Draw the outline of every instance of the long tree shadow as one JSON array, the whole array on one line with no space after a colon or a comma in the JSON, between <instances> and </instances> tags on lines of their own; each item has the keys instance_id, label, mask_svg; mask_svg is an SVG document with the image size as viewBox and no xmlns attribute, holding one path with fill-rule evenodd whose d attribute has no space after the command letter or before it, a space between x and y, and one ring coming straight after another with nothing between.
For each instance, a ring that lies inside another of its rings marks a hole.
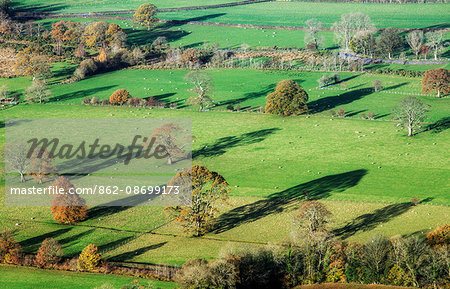
<instances>
[{"instance_id":1,"label":"long tree shadow","mask_svg":"<svg viewBox=\"0 0 450 289\"><path fill-rule=\"evenodd\" d=\"M69 227L67 228L59 229L54 231L37 236L24 240L18 243L24 248L24 251L29 252L35 252L40 246L43 241L48 238L55 238L70 231L73 228Z\"/></svg>"},{"instance_id":2,"label":"long tree shadow","mask_svg":"<svg viewBox=\"0 0 450 289\"><path fill-rule=\"evenodd\" d=\"M224 154L227 150L235 147L248 145L260 142L266 139L270 135L281 129L278 128L273 128L269 129L264 129L256 131L243 134L239 136L231 136L225 137L218 139L215 143L207 145L200 149L193 152L192 155L193 158L204 157L211 157L218 156Z\"/></svg>"},{"instance_id":3,"label":"long tree shadow","mask_svg":"<svg viewBox=\"0 0 450 289\"><path fill-rule=\"evenodd\" d=\"M297 202L302 199L314 200L326 198L333 192L342 192L349 188L356 186L359 182L367 173L366 169L361 169L344 173L326 176L306 183L301 184L271 195L267 198L254 203L235 208L230 211L223 214L218 218L214 231L215 235L239 226L243 224L253 222L274 213L281 213Z\"/></svg>"},{"instance_id":4,"label":"long tree shadow","mask_svg":"<svg viewBox=\"0 0 450 289\"><path fill-rule=\"evenodd\" d=\"M111 242L98 246L99 253L100 252L105 253L105 251L109 251L114 249L125 244L134 239L135 239L135 236L129 236L127 237L121 238L117 240Z\"/></svg>"},{"instance_id":5,"label":"long tree shadow","mask_svg":"<svg viewBox=\"0 0 450 289\"><path fill-rule=\"evenodd\" d=\"M62 245L70 243L78 240L93 233L96 230L94 229L91 229L87 230L78 234L73 235L59 240L59 243Z\"/></svg>"},{"instance_id":6,"label":"long tree shadow","mask_svg":"<svg viewBox=\"0 0 450 289\"><path fill-rule=\"evenodd\" d=\"M80 90L75 92L72 92L57 96L53 96L50 100L51 101L57 101L73 99L78 99L87 97L97 93L111 89L117 86L115 85L110 85L108 86L98 87L84 90Z\"/></svg>"},{"instance_id":7,"label":"long tree shadow","mask_svg":"<svg viewBox=\"0 0 450 289\"><path fill-rule=\"evenodd\" d=\"M429 131L432 133L440 133L446 130L450 127L450 117L445 117L432 124L427 125L422 132Z\"/></svg>"},{"instance_id":8,"label":"long tree shadow","mask_svg":"<svg viewBox=\"0 0 450 289\"><path fill-rule=\"evenodd\" d=\"M396 217L401 215L409 210L414 204L410 202L404 202L406 203L393 204L386 206L371 213L364 214L347 223L346 225L333 231L335 235L345 239L352 236L360 231L369 231L373 229L379 225L387 222Z\"/></svg>"},{"instance_id":9,"label":"long tree shadow","mask_svg":"<svg viewBox=\"0 0 450 289\"><path fill-rule=\"evenodd\" d=\"M352 102L360 99L372 93L372 92L366 89L359 89L351 91L339 95L321 98L314 101L308 103L308 107L311 113L319 113L327 110L332 109L338 106L348 104Z\"/></svg>"},{"instance_id":10,"label":"long tree shadow","mask_svg":"<svg viewBox=\"0 0 450 289\"><path fill-rule=\"evenodd\" d=\"M159 248L165 245L168 242L163 242L155 244L149 246L140 248L135 250L123 253L109 258L109 260L114 261L126 261L132 259L133 257L141 255L151 250L154 250Z\"/></svg>"},{"instance_id":11,"label":"long tree shadow","mask_svg":"<svg viewBox=\"0 0 450 289\"><path fill-rule=\"evenodd\" d=\"M88 218L93 219L103 217L121 212L133 207L140 205L157 197L157 195L149 193L147 194L143 194L135 195L105 203L88 209Z\"/></svg>"}]
</instances>

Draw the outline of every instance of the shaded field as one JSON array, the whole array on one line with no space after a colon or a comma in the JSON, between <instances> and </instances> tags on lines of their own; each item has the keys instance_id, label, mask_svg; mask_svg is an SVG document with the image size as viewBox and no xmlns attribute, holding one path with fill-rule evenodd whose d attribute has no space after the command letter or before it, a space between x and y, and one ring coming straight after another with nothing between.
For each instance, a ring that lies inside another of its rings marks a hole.
<instances>
[{"instance_id":1,"label":"shaded field","mask_svg":"<svg viewBox=\"0 0 450 289\"><path fill-rule=\"evenodd\" d=\"M63 226L53 223L50 207L0 207L0 228L11 230L27 252L35 252L46 237L54 237L61 242L67 256L76 256L88 243L96 243L107 260L180 265L188 259L199 257L213 259L226 247L240 245L261 246L268 242L280 242L289 238L294 226L293 218L294 210L300 206L307 192L310 199L323 200L335 216L331 225L336 235L342 239L363 242L377 232L389 235L423 235L449 219L449 165L445 157L450 131L436 129L419 134L413 138L407 138L404 133L396 131L391 121L374 121L317 117L298 117L286 118L252 113L196 112L185 110L165 110L118 107L89 107L73 105L21 105L2 112L2 118L46 117L87 118L192 118L194 136L194 161L222 174L232 187L230 206L223 206L214 231L199 239L178 237L179 229L167 220L160 207L134 207L90 208L90 218L76 226ZM409 201L413 197L420 198L424 203L414 208ZM0 128L0 134L3 141L4 128ZM75 185L83 183L80 178Z\"/></svg>"},{"instance_id":2,"label":"shaded field","mask_svg":"<svg viewBox=\"0 0 450 289\"><path fill-rule=\"evenodd\" d=\"M241 109L264 107L267 94L273 91L277 82L286 79L292 79L296 81L306 89L309 95L309 103L310 113L330 116L330 110L344 108L349 117L360 118L362 114L375 113L377 119L389 120L393 109L401 99L411 94L421 94L421 79L386 75L351 73L345 72L339 73L343 82L325 89L315 89L318 85L317 80L326 72L279 71L242 69L216 69L208 71L214 79L214 89L212 96L216 103L212 110L226 110L228 106L240 105ZM83 98L96 96L102 99L107 99L116 89L127 89L134 97L147 98L151 96L167 103L176 103L180 109L197 110L196 106L190 106L186 101L193 94L188 90L192 87L184 80L187 70L138 70L130 69L96 75L85 80L70 84L60 84L52 86L53 95L51 99L52 103L73 104L80 105ZM416 96L431 106L427 121L435 122L448 116L448 111L450 103L448 98L438 99L433 96ZM0 85L6 85L17 92L22 91L30 84L30 78L17 78L13 79L0 79ZM68 74L63 65L54 67L55 78L52 83ZM380 80L384 88L383 92L373 92L372 86L375 79Z\"/></svg>"},{"instance_id":3,"label":"shaded field","mask_svg":"<svg viewBox=\"0 0 450 289\"><path fill-rule=\"evenodd\" d=\"M171 19L182 20L187 18L204 17L214 14L221 14L212 20L200 20L198 21L263 25L305 26L306 19L315 18L324 23L324 27L331 27L333 23L339 20L341 15L351 12L361 12L368 15L378 28L394 27L399 28L429 28L433 27L448 28L450 25L448 17L450 10L450 6L446 4L395 4L389 5L383 4L361 3L339 3L321 2L317 3L309 2L270 2L266 3L252 4L251 8L244 6L240 6L210 10L189 11L177 12L168 12L160 13L159 17L166 19Z\"/></svg>"},{"instance_id":4,"label":"shaded field","mask_svg":"<svg viewBox=\"0 0 450 289\"><path fill-rule=\"evenodd\" d=\"M0 280L0 288L21 288L25 289L54 288L83 288L90 289L101 286L106 283L118 288L131 283L138 278L88 273L68 272L13 266L0 265L0 273L2 277ZM158 281L151 281L143 279L137 279L143 284L152 284L152 285L162 289L168 289L177 288L178 286L174 283Z\"/></svg>"}]
</instances>

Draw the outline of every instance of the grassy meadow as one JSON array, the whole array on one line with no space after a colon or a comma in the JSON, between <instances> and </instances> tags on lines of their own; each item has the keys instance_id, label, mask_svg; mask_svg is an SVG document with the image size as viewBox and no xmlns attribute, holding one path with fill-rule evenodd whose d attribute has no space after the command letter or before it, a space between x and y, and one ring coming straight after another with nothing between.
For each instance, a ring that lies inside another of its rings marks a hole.
<instances>
[{"instance_id":1,"label":"grassy meadow","mask_svg":"<svg viewBox=\"0 0 450 289\"><path fill-rule=\"evenodd\" d=\"M275 1L242 6L238 6L205 10L201 10L159 13L159 17L166 19L170 19L183 20L187 18L197 21L246 24L292 26L305 26L305 23L308 19L315 18L322 22L325 27L331 27L333 23L339 20L341 15L352 12L360 12L368 15L371 19L377 28L395 27L398 28L418 28L435 27L448 28L450 24L448 17L450 10L449 4L394 4L390 5L374 3L360 3L306 2L297 1L291 2ZM250 8L251 14L248 13Z\"/></svg>"},{"instance_id":2,"label":"grassy meadow","mask_svg":"<svg viewBox=\"0 0 450 289\"><path fill-rule=\"evenodd\" d=\"M35 268L27 268L15 266L0 265L0 272L1 276L0 281L0 288L42 289L55 288L91 288L99 287L103 284L108 284L117 288L133 282L137 278L119 276L88 273L67 272L59 271L46 270ZM156 281L151 281L143 279L138 280L143 284L150 284L156 287L154 288L168 289L177 288L176 284L168 282Z\"/></svg>"}]
</instances>

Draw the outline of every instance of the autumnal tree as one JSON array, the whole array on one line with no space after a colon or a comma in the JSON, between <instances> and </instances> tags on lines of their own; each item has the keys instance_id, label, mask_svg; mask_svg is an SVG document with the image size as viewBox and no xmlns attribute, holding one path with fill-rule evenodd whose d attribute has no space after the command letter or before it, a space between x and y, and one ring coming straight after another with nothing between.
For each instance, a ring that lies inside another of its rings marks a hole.
<instances>
[{"instance_id":1,"label":"autumnal tree","mask_svg":"<svg viewBox=\"0 0 450 289\"><path fill-rule=\"evenodd\" d=\"M190 103L196 104L200 106L199 111L201 111L205 108L212 104L213 101L209 94L211 93L212 89L212 77L208 73L200 71L191 71L185 76L185 80L193 84L195 86L190 90L196 95L188 99Z\"/></svg>"},{"instance_id":2,"label":"autumnal tree","mask_svg":"<svg viewBox=\"0 0 450 289\"><path fill-rule=\"evenodd\" d=\"M215 216L218 211L217 207L220 202L225 202L228 198L229 185L223 177L219 174L209 170L203 166L196 165L179 173L169 181L168 186L177 186L181 188L188 186L192 188L192 197L190 206L185 206L167 207L163 210L168 213L170 217L183 227L184 234L191 234L196 237L203 235L213 226L215 220Z\"/></svg>"},{"instance_id":3,"label":"autumnal tree","mask_svg":"<svg viewBox=\"0 0 450 289\"><path fill-rule=\"evenodd\" d=\"M20 174L20 181L25 183L25 175L27 171L30 164L30 159L27 157L28 151L27 145L23 142L8 142L5 146L5 159L6 169L14 171Z\"/></svg>"},{"instance_id":4,"label":"autumnal tree","mask_svg":"<svg viewBox=\"0 0 450 289\"><path fill-rule=\"evenodd\" d=\"M383 53L384 53L388 54L388 58L391 59L392 54L396 51L403 46L403 40L400 35L398 30L396 28L390 27L385 29L384 29L380 34L376 41L378 50Z\"/></svg>"},{"instance_id":5,"label":"autumnal tree","mask_svg":"<svg viewBox=\"0 0 450 289\"><path fill-rule=\"evenodd\" d=\"M426 33L425 35L426 41L426 45L432 49L434 54L434 59L437 60L439 51L443 48L444 41L446 33L445 31L441 30L437 31L431 31Z\"/></svg>"},{"instance_id":6,"label":"autumnal tree","mask_svg":"<svg viewBox=\"0 0 450 289\"><path fill-rule=\"evenodd\" d=\"M111 104L118 104L122 105L124 103L131 97L128 91L124 89L118 89L110 96L110 100L109 100Z\"/></svg>"},{"instance_id":7,"label":"autumnal tree","mask_svg":"<svg viewBox=\"0 0 450 289\"><path fill-rule=\"evenodd\" d=\"M38 79L34 79L31 86L26 89L26 100L30 102L40 102L38 103L42 104L42 102L47 101L48 99L52 94L50 90L49 91L48 86L45 80Z\"/></svg>"},{"instance_id":8,"label":"autumnal tree","mask_svg":"<svg viewBox=\"0 0 450 289\"><path fill-rule=\"evenodd\" d=\"M450 75L447 69L440 68L438 69L430 70L426 71L422 80L422 92L427 93L431 91L437 92L437 98L441 97L441 93L446 94L450 93Z\"/></svg>"},{"instance_id":9,"label":"autumnal tree","mask_svg":"<svg viewBox=\"0 0 450 289\"><path fill-rule=\"evenodd\" d=\"M91 271L95 269L99 263L101 258L101 256L98 252L98 248L93 244L89 244L88 246L84 248L79 256L77 266L79 270L84 271Z\"/></svg>"},{"instance_id":10,"label":"autumnal tree","mask_svg":"<svg viewBox=\"0 0 450 289\"><path fill-rule=\"evenodd\" d=\"M154 26L158 21L158 20L155 16L157 12L157 9L155 5L149 3L145 3L140 6L136 11L133 16L133 20L137 23L141 24L142 26L146 26L148 30L151 30L152 26Z\"/></svg>"},{"instance_id":11,"label":"autumnal tree","mask_svg":"<svg viewBox=\"0 0 450 289\"><path fill-rule=\"evenodd\" d=\"M413 51L416 57L417 60L419 55L420 50L423 45L424 41L424 36L423 31L419 30L415 30L406 35L406 41Z\"/></svg>"},{"instance_id":12,"label":"autumnal tree","mask_svg":"<svg viewBox=\"0 0 450 289\"><path fill-rule=\"evenodd\" d=\"M399 122L400 120L400 125L408 130L408 136L413 136L413 131L414 133L415 128L419 127L422 122L426 116L426 114L429 110L429 106L423 103L418 99L414 97L406 97L400 101L396 108L393 109L394 116Z\"/></svg>"},{"instance_id":13,"label":"autumnal tree","mask_svg":"<svg viewBox=\"0 0 450 289\"><path fill-rule=\"evenodd\" d=\"M18 264L21 256L22 250L21 246L15 240L11 233L7 232L3 232L0 236L0 261L10 264Z\"/></svg>"},{"instance_id":14,"label":"autumnal tree","mask_svg":"<svg viewBox=\"0 0 450 289\"><path fill-rule=\"evenodd\" d=\"M62 191L54 195L51 203L52 207L52 212L54 215L54 220L59 222L69 224L73 224L85 220L87 217L87 209L85 200L81 198L78 194L73 191L69 191L74 188L73 184L66 178L64 177L58 177L52 185L58 189L58 190L62 189Z\"/></svg>"},{"instance_id":15,"label":"autumnal tree","mask_svg":"<svg viewBox=\"0 0 450 289\"><path fill-rule=\"evenodd\" d=\"M191 48L184 50L182 54L181 55L181 61L184 63L189 65L190 66L198 66L198 65L200 62L201 54L199 50L194 48Z\"/></svg>"},{"instance_id":16,"label":"autumnal tree","mask_svg":"<svg viewBox=\"0 0 450 289\"><path fill-rule=\"evenodd\" d=\"M427 234L426 236L426 240L429 245L435 247L450 245L450 225L446 224L437 228L433 231Z\"/></svg>"},{"instance_id":17,"label":"autumnal tree","mask_svg":"<svg viewBox=\"0 0 450 289\"><path fill-rule=\"evenodd\" d=\"M36 262L39 266L44 267L51 267L55 265L61 260L61 258L64 254L62 247L58 242L58 241L52 238L46 238L43 242L37 253L36 258Z\"/></svg>"},{"instance_id":18,"label":"autumnal tree","mask_svg":"<svg viewBox=\"0 0 450 289\"><path fill-rule=\"evenodd\" d=\"M104 21L99 21L101 22L96 22L92 23L87 26L86 27L83 34L83 38L85 42L86 46L91 47L97 47L97 48L106 46L107 44L107 39L108 35L105 33L108 31L109 27L109 23Z\"/></svg>"},{"instance_id":19,"label":"autumnal tree","mask_svg":"<svg viewBox=\"0 0 450 289\"><path fill-rule=\"evenodd\" d=\"M100 63L107 63L108 61L108 55L105 48L101 48L99 54L96 58L96 61Z\"/></svg>"},{"instance_id":20,"label":"autumnal tree","mask_svg":"<svg viewBox=\"0 0 450 289\"><path fill-rule=\"evenodd\" d=\"M184 135L184 130L179 124L175 123L168 123L154 129L154 133L150 136L148 142L144 146L148 146L151 144L158 144L163 146L167 155L167 164L170 165L174 162L175 159L182 158L186 156L185 147L193 137L191 136Z\"/></svg>"},{"instance_id":21,"label":"autumnal tree","mask_svg":"<svg viewBox=\"0 0 450 289\"><path fill-rule=\"evenodd\" d=\"M51 179L52 175L56 174L56 168L54 164L54 160L49 151L42 147L35 148L30 157L30 163L27 174L32 176L34 180L41 184L45 181Z\"/></svg>"},{"instance_id":22,"label":"autumnal tree","mask_svg":"<svg viewBox=\"0 0 450 289\"><path fill-rule=\"evenodd\" d=\"M346 266L346 260L345 245L341 242L335 242L331 247L329 259L329 271L327 272L326 281L335 283L336 282L345 282L346 280L345 270Z\"/></svg>"},{"instance_id":23,"label":"autumnal tree","mask_svg":"<svg viewBox=\"0 0 450 289\"><path fill-rule=\"evenodd\" d=\"M49 59L44 55L41 52L39 48L31 47L31 46L24 49L17 54L16 61L14 68L17 75L33 76L33 80L38 77L47 78L51 76L50 68L51 68Z\"/></svg>"},{"instance_id":24,"label":"autumnal tree","mask_svg":"<svg viewBox=\"0 0 450 289\"><path fill-rule=\"evenodd\" d=\"M267 102L265 108L265 112L282 116L286 116L297 115L306 112L308 108L307 107L306 103L308 100L308 95L304 89L299 85L295 82L291 80L284 80L277 83L275 91L266 96Z\"/></svg>"}]
</instances>

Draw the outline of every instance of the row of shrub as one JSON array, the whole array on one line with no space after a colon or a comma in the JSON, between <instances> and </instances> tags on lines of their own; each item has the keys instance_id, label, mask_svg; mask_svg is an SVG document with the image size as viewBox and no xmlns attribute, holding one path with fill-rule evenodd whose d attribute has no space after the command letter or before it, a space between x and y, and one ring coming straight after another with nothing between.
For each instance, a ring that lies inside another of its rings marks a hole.
<instances>
[{"instance_id":1,"label":"row of shrub","mask_svg":"<svg viewBox=\"0 0 450 289\"><path fill-rule=\"evenodd\" d=\"M405 77L423 77L425 72L412 70L399 69L383 68L379 68L381 69L376 69L372 71L370 69L369 72L373 72L379 74L384 74L400 76Z\"/></svg>"},{"instance_id":2,"label":"row of shrub","mask_svg":"<svg viewBox=\"0 0 450 289\"><path fill-rule=\"evenodd\" d=\"M165 102L157 100L157 99L151 96L146 99L141 98L137 97L131 97L128 91L123 89L119 89L112 94L109 99L100 100L99 97L95 96L91 98L90 97L86 97L82 100L82 104L87 105L126 105L136 107L145 107L160 108L164 108L168 106L172 109L176 109L177 107L176 103L171 103L168 105Z\"/></svg>"},{"instance_id":3,"label":"row of shrub","mask_svg":"<svg viewBox=\"0 0 450 289\"><path fill-rule=\"evenodd\" d=\"M100 273L109 274L130 276L140 278L163 280L168 281L175 273L177 269L173 267L156 267L151 269L127 267L114 265L114 263L101 260L101 254L99 254L97 246L90 244L82 250L79 256L72 258L63 258L64 252L62 247L57 240L50 238L46 238L41 245L36 255L32 254L24 254L20 245L9 232L3 232L0 236L0 263L19 265L23 266L36 267L59 270L96 272Z\"/></svg>"}]
</instances>

